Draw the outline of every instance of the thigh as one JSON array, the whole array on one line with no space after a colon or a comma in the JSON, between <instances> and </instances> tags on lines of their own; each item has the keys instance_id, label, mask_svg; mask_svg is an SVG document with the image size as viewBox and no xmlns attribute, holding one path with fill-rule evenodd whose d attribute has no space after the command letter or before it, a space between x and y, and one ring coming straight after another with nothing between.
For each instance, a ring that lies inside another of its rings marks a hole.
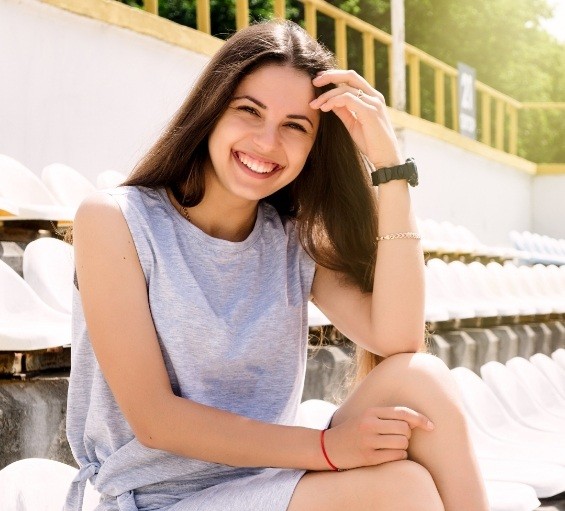
<instances>
[{"instance_id":1,"label":"thigh","mask_svg":"<svg viewBox=\"0 0 565 511\"><path fill-rule=\"evenodd\" d=\"M411 461L397 461L371 467L360 468L342 472L310 472L304 475L296 487L287 511L385 511L389 510L416 511L443 511L443 506L432 478L428 472L420 465Z\"/></svg>"}]
</instances>

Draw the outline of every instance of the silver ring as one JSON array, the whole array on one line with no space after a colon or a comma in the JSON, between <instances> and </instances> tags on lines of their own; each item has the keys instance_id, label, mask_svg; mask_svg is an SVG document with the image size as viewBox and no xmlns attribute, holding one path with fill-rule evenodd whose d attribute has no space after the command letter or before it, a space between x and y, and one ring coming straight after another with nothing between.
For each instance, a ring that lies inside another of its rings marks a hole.
<instances>
[{"instance_id":1,"label":"silver ring","mask_svg":"<svg viewBox=\"0 0 565 511\"><path fill-rule=\"evenodd\" d=\"M362 97L364 93L363 93L362 89L358 89L357 96L356 94L357 99L361 98Z\"/></svg>"}]
</instances>

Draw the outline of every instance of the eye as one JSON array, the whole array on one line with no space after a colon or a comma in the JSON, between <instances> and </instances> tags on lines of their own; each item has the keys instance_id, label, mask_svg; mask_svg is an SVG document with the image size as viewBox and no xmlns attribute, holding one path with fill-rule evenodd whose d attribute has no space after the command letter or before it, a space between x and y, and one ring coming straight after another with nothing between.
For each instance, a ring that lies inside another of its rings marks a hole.
<instances>
[{"instance_id":1,"label":"eye","mask_svg":"<svg viewBox=\"0 0 565 511\"><path fill-rule=\"evenodd\" d=\"M300 124L296 123L288 123L286 126L290 127L291 129L295 129L305 133L307 132L305 128Z\"/></svg>"},{"instance_id":2,"label":"eye","mask_svg":"<svg viewBox=\"0 0 565 511\"><path fill-rule=\"evenodd\" d=\"M253 115L259 115L258 111L254 107L248 105L244 105L237 107L237 111L238 110L249 113Z\"/></svg>"}]
</instances>

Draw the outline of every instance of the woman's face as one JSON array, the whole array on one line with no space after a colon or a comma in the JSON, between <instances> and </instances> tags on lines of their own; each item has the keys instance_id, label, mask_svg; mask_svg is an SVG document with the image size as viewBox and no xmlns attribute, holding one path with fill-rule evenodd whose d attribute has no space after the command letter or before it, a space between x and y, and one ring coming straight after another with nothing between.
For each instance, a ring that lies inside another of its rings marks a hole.
<instances>
[{"instance_id":1,"label":"woman's face","mask_svg":"<svg viewBox=\"0 0 565 511\"><path fill-rule=\"evenodd\" d=\"M291 67L271 64L259 68L241 81L227 109L211 132L208 143L210 164L207 177L230 195L249 201L257 201L277 191L295 179L302 169L316 137L319 121L319 113L308 105L315 97L314 88L308 75Z\"/></svg>"}]
</instances>

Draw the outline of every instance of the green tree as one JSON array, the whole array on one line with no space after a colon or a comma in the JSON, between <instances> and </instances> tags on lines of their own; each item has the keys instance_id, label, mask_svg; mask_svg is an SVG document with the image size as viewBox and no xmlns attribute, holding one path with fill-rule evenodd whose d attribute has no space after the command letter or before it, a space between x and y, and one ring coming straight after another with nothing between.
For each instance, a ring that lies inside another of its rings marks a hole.
<instances>
[{"instance_id":1,"label":"green tree","mask_svg":"<svg viewBox=\"0 0 565 511\"><path fill-rule=\"evenodd\" d=\"M551 17L552 9L548 0L475 0L471 2L461 2L457 0L405 0L407 42L455 67L458 62L463 62L477 69L477 79L520 101L565 101L565 45L542 30L541 19ZM565 114L557 112L520 112L519 152L522 157L541 162L565 162ZM334 5L390 33L390 0L328 0ZM225 38L235 30L235 0L210 0L213 35ZM186 26L196 27L195 0L159 0L160 15ZM433 73L424 67L422 71L422 116L433 120ZM377 87L388 97L388 58L385 47L376 44ZM362 73L362 44L360 35L348 30L348 65ZM318 13L318 34L321 41L334 51L334 21ZM250 15L253 20L269 19L273 13L272 0L250 0ZM298 0L288 0L287 5L288 18L300 23L303 18L303 4ZM119 0L132 6L140 6L143 0Z\"/></svg>"}]
</instances>

